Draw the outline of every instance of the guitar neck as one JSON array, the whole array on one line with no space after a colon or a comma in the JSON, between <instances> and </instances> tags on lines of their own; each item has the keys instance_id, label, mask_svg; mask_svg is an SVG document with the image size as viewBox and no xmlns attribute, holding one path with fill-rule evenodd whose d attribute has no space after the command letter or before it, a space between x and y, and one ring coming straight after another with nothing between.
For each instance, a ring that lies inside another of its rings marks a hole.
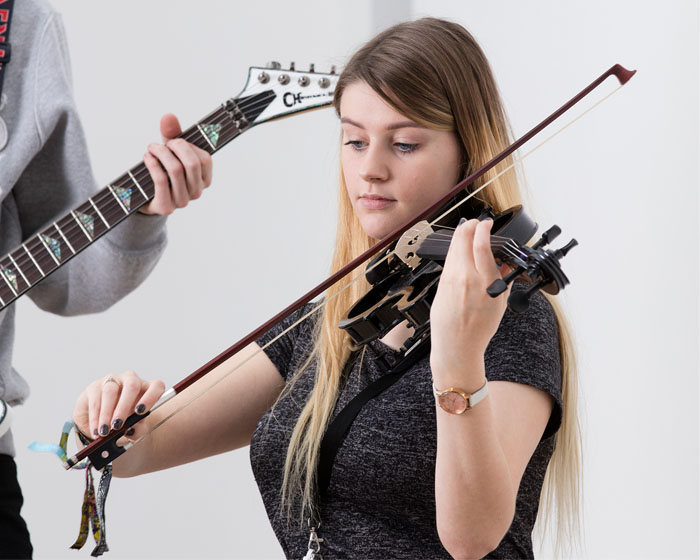
<instances>
[{"instance_id":1,"label":"guitar neck","mask_svg":"<svg viewBox=\"0 0 700 560\"><path fill-rule=\"evenodd\" d=\"M97 192L85 202L32 237L26 240L18 247L0 259L0 312L30 289L151 200L154 196L154 184L145 165L141 162ZM277 95L271 89L253 95L229 100L179 136L211 154L213 154L254 124L259 115L272 103Z\"/></svg>"}]
</instances>

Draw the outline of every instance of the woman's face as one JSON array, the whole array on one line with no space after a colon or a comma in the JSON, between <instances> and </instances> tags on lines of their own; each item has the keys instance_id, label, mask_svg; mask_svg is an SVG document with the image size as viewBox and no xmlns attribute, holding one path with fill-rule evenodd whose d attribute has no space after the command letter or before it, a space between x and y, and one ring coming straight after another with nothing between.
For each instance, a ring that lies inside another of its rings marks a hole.
<instances>
[{"instance_id":1,"label":"woman's face","mask_svg":"<svg viewBox=\"0 0 700 560\"><path fill-rule=\"evenodd\" d=\"M380 239L446 194L461 178L461 159L460 146L454 133L425 128L407 118L390 106L364 82L358 81L347 86L341 98L340 110L343 135L341 159L348 195L364 230L371 238Z\"/></svg>"}]
</instances>

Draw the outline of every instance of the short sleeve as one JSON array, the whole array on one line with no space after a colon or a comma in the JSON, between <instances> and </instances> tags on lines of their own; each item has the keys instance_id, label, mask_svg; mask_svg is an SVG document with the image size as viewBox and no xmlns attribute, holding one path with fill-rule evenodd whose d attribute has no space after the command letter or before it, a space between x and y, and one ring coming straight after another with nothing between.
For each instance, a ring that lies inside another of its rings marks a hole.
<instances>
[{"instance_id":1,"label":"short sleeve","mask_svg":"<svg viewBox=\"0 0 700 560\"><path fill-rule=\"evenodd\" d=\"M255 341L270 359L286 382L296 370L310 354L313 347L313 336L314 326L321 310L314 313L313 310L320 304L316 303L311 303L304 306L274 326ZM308 317L299 322L303 317L310 313Z\"/></svg>"},{"instance_id":2,"label":"short sleeve","mask_svg":"<svg viewBox=\"0 0 700 560\"><path fill-rule=\"evenodd\" d=\"M558 337L558 323L552 306L540 292L532 296L528 310L520 314L507 310L497 332L490 342L485 354L486 377L490 381L507 381L530 385L545 392L553 397L554 406L542 439L546 439L555 434L561 424L562 414L561 375L561 362Z\"/></svg>"}]
</instances>

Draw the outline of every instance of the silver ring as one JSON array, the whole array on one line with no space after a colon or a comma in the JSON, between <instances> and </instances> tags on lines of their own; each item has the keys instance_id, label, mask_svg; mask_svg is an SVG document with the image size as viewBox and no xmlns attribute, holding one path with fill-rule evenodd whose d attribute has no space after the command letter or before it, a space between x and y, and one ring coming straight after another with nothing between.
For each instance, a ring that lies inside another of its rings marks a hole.
<instances>
[{"instance_id":1,"label":"silver ring","mask_svg":"<svg viewBox=\"0 0 700 560\"><path fill-rule=\"evenodd\" d=\"M122 383L118 379L111 375L104 381L103 382L103 387L108 383L113 382L118 385L118 386L121 390L122 386Z\"/></svg>"}]
</instances>

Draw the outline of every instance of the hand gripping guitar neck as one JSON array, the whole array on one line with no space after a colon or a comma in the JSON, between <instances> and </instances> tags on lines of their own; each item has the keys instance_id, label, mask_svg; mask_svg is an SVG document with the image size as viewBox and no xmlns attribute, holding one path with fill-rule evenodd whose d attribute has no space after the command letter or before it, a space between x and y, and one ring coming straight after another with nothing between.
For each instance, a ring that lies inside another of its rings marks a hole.
<instances>
[{"instance_id":1,"label":"hand gripping guitar neck","mask_svg":"<svg viewBox=\"0 0 700 560\"><path fill-rule=\"evenodd\" d=\"M145 165L141 162L113 181L82 204L23 242L20 246L0 258L0 312L75 256L154 198L155 186ZM299 113L331 105L338 78L333 69L329 74L314 72L313 65L309 72L282 69L276 61L265 68L251 67L245 87L235 98L228 99L218 108L179 136L211 154L216 152L248 129L263 123Z\"/></svg>"}]
</instances>

